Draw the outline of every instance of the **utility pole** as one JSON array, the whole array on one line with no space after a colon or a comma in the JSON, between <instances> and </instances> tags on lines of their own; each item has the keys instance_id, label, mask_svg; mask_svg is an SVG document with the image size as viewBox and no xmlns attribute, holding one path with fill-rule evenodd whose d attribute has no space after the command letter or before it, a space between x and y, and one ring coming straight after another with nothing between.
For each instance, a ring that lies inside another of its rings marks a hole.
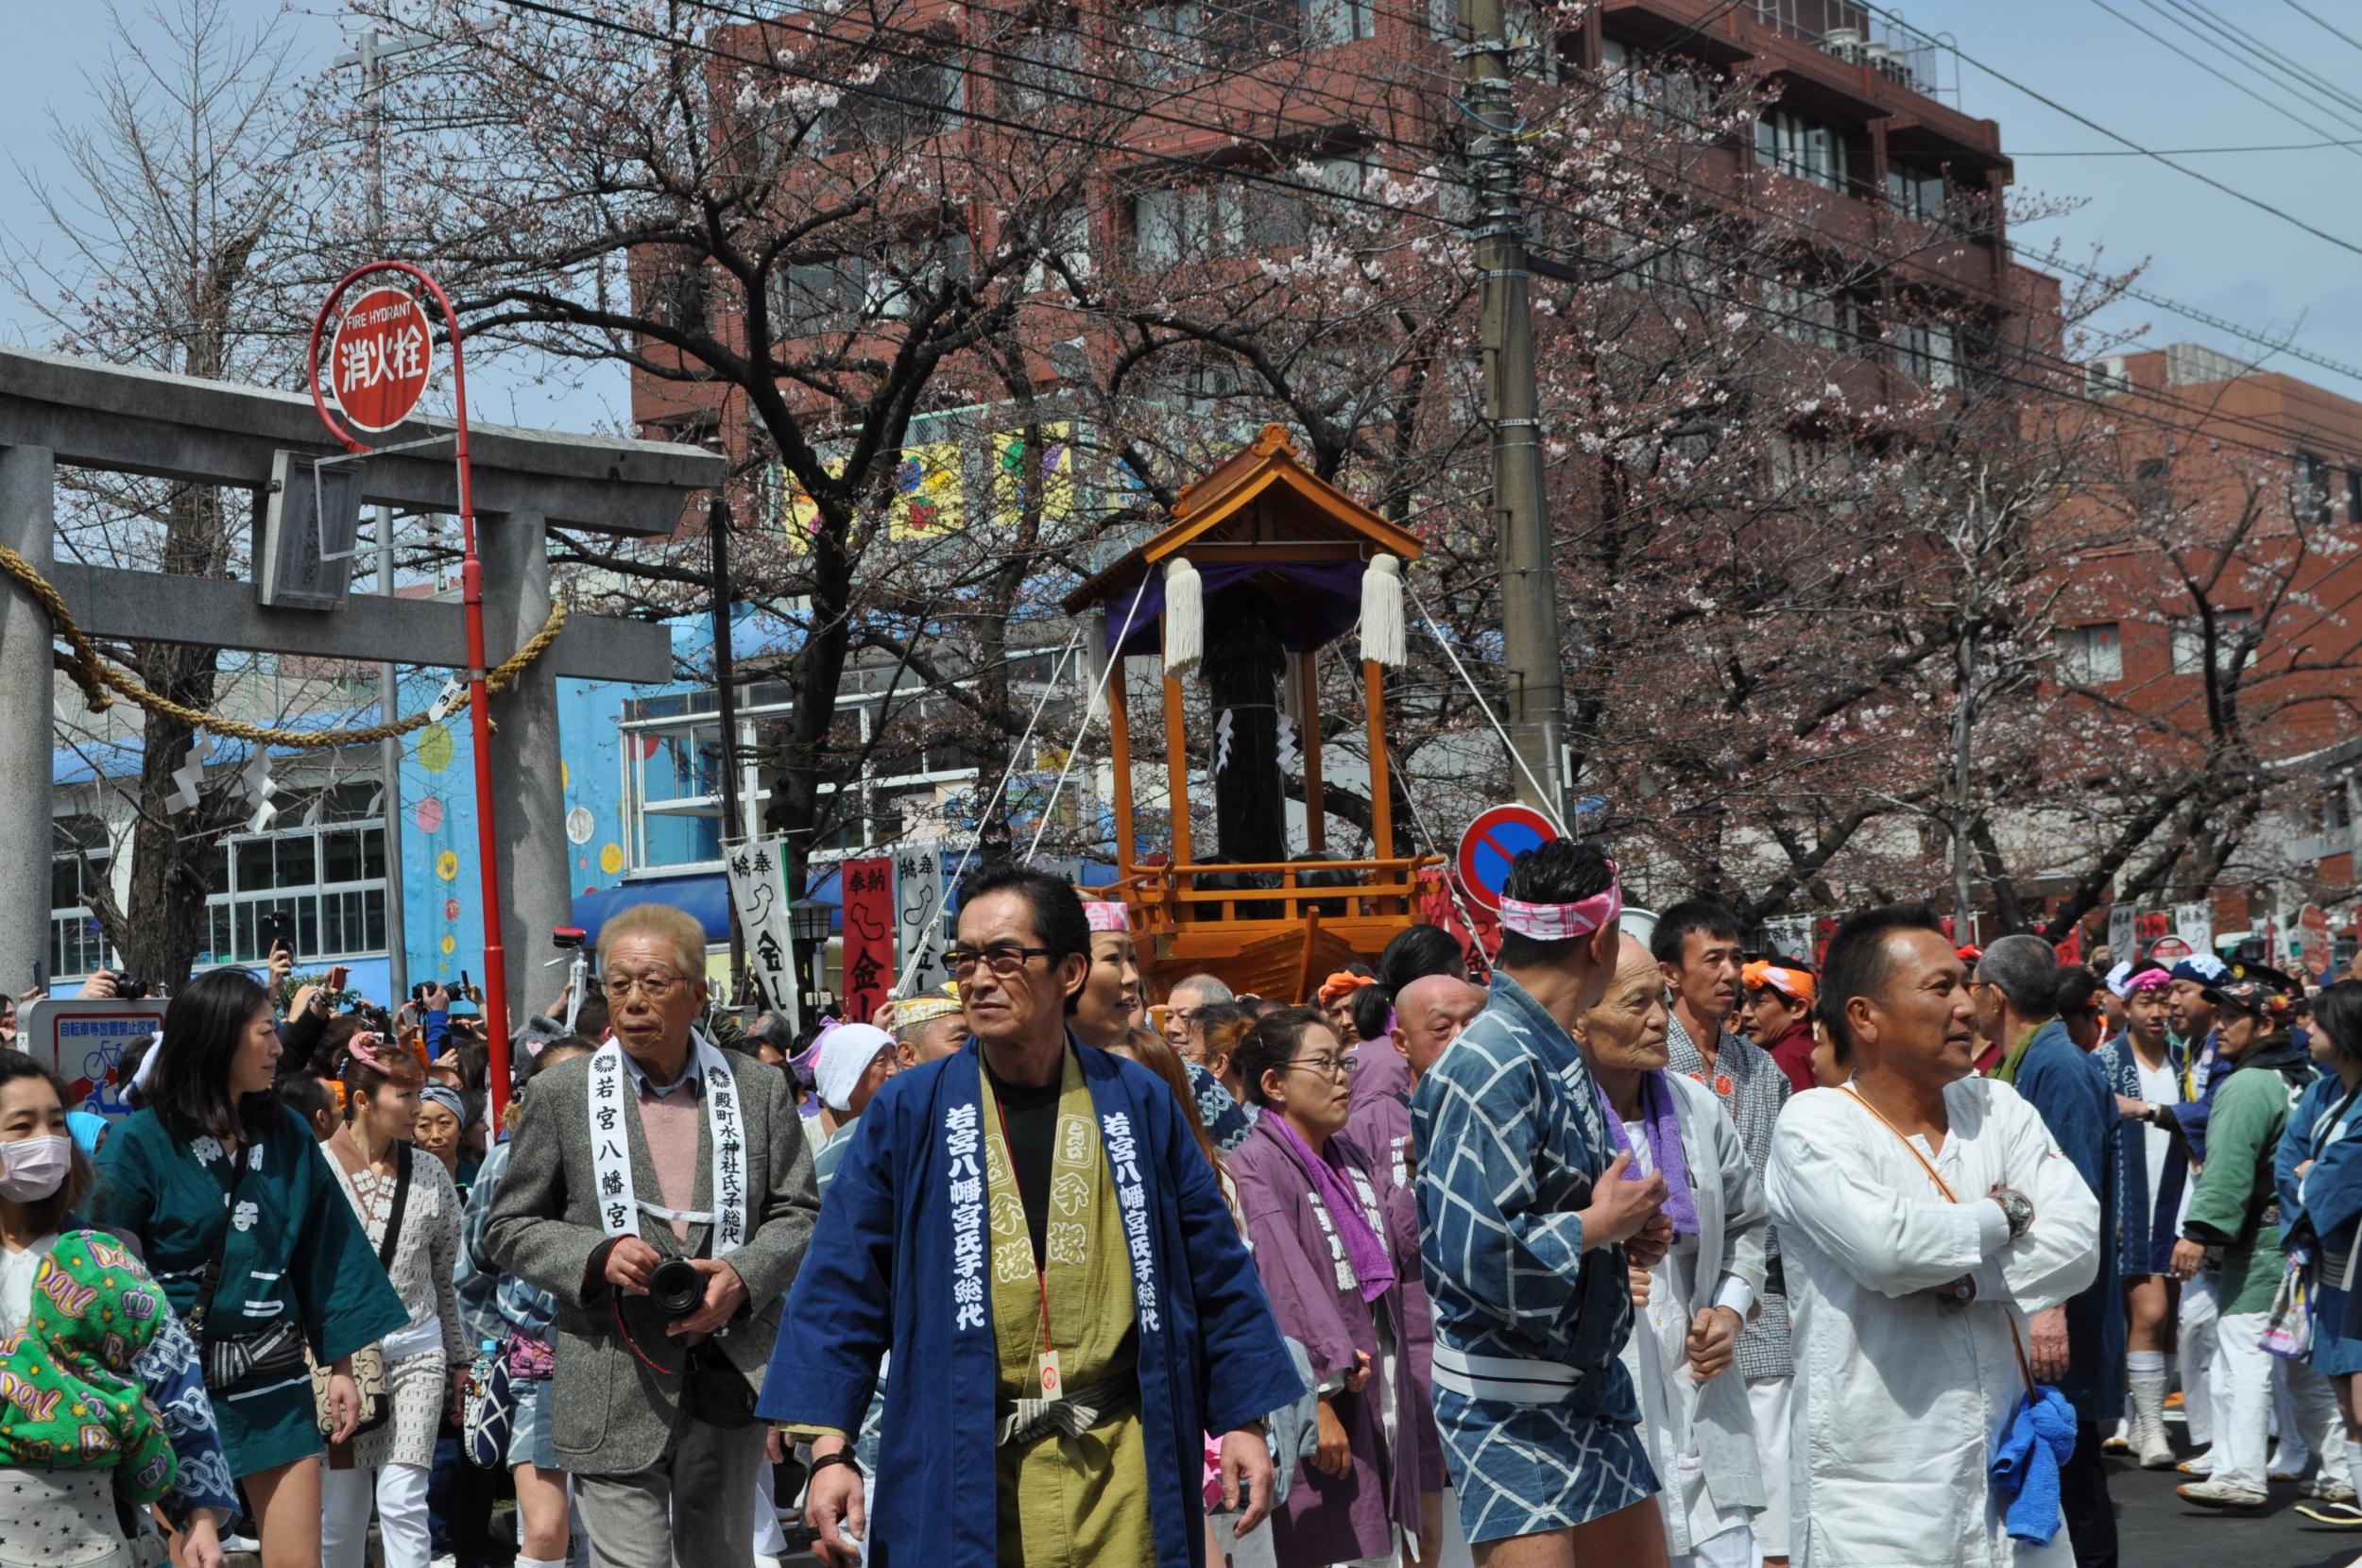
<instances>
[{"instance_id":1,"label":"utility pole","mask_svg":"<svg viewBox=\"0 0 2362 1568\"><path fill-rule=\"evenodd\" d=\"M718 847L727 861L733 837L743 841L748 832L742 814L738 771L738 730L728 559L729 507L725 488L717 488L710 500L709 513L710 561L713 651L720 744L722 823ZM745 980L745 944L734 896L727 901L729 912L731 1004L735 1007L742 1003ZM766 997L766 1005L778 1007L779 998Z\"/></svg>"},{"instance_id":2,"label":"utility pole","mask_svg":"<svg viewBox=\"0 0 2362 1568\"><path fill-rule=\"evenodd\" d=\"M1558 611L1543 490L1537 385L1531 320L1521 166L1503 0L1458 0L1468 112L1479 128L1469 145L1477 264L1480 270L1485 411L1492 429L1494 516L1501 571L1501 614L1508 729L1520 798L1563 824L1566 820L1565 728Z\"/></svg>"},{"instance_id":3,"label":"utility pole","mask_svg":"<svg viewBox=\"0 0 2362 1568\"><path fill-rule=\"evenodd\" d=\"M367 157L367 203L372 248L382 249L386 225L385 210L382 61L423 47L432 41L419 35L385 40L373 28L362 33L358 51L336 58L334 67L359 64L362 76L362 102ZM398 1007L408 996L400 776L401 742L394 737L380 740L382 822L386 877L386 917L390 1003ZM379 591L388 598L396 595L392 508L381 505L375 511ZM389 661L379 665L380 723L389 723L398 711L397 666ZM487 922L499 919L499 912L486 911Z\"/></svg>"}]
</instances>

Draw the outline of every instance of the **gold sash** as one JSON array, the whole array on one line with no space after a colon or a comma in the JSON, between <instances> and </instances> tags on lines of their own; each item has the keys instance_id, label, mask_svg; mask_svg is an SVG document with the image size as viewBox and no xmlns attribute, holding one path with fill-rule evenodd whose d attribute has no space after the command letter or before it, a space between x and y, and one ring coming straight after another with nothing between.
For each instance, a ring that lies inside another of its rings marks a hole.
<instances>
[{"instance_id":1,"label":"gold sash","mask_svg":"<svg viewBox=\"0 0 2362 1568\"><path fill-rule=\"evenodd\" d=\"M1001 1117L988 1074L982 1074L992 1310L999 1358L998 1395L1002 1401L1041 1397L1044 1345L1055 1354L1061 1387L1075 1389L1127 1372L1137 1353L1135 1300L1126 1237L1092 1099L1072 1047L1064 1058L1042 1272L1037 1273ZM1155 1554L1139 1413L1135 1404L1074 1439L1058 1434L997 1449L999 1560L1030 1568L1152 1562Z\"/></svg>"}]
</instances>

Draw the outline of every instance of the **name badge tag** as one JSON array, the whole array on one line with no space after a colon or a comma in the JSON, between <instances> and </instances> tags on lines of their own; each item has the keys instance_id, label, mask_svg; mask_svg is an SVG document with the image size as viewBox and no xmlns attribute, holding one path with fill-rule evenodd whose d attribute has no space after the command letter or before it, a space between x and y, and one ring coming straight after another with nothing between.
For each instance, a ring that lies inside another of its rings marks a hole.
<instances>
[{"instance_id":1,"label":"name badge tag","mask_svg":"<svg viewBox=\"0 0 2362 1568\"><path fill-rule=\"evenodd\" d=\"M1038 1358L1039 1382L1042 1398L1051 1399L1059 1398L1062 1390L1062 1378L1058 1355L1054 1350L1045 1350Z\"/></svg>"}]
</instances>

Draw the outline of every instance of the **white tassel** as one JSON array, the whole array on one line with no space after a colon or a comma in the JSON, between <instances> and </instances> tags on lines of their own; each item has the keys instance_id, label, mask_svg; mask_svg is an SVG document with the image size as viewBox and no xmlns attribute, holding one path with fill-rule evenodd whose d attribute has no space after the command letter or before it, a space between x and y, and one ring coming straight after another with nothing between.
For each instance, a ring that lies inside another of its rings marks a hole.
<instances>
[{"instance_id":1,"label":"white tassel","mask_svg":"<svg viewBox=\"0 0 2362 1568\"><path fill-rule=\"evenodd\" d=\"M1184 678L1202 664L1205 642L1202 578L1185 557L1174 556L1165 566L1165 606L1163 616L1164 659L1166 673L1174 679Z\"/></svg>"},{"instance_id":2,"label":"white tassel","mask_svg":"<svg viewBox=\"0 0 2362 1568\"><path fill-rule=\"evenodd\" d=\"M1373 556L1363 574L1361 618L1361 640L1363 659L1389 668L1400 668L1407 659L1407 632L1400 560L1382 552Z\"/></svg>"},{"instance_id":3,"label":"white tassel","mask_svg":"<svg viewBox=\"0 0 2362 1568\"><path fill-rule=\"evenodd\" d=\"M1104 722L1107 717L1106 681L1111 678L1107 673L1109 658L1107 617L1103 615L1089 623L1084 674L1091 694L1090 707L1087 724Z\"/></svg>"}]
</instances>

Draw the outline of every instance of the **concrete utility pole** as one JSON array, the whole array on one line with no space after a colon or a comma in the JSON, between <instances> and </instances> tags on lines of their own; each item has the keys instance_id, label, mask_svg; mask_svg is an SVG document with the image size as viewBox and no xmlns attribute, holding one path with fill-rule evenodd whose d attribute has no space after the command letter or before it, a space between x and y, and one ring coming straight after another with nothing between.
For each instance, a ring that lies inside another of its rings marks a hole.
<instances>
[{"instance_id":1,"label":"concrete utility pole","mask_svg":"<svg viewBox=\"0 0 2362 1568\"><path fill-rule=\"evenodd\" d=\"M382 249L386 222L385 210L382 61L425 46L431 41L421 36L385 40L373 27L361 35L360 48L333 61L339 68L358 63L362 76L362 102L367 147L367 200L372 247ZM380 741L382 823L386 878L386 918L390 997L396 1006L408 995L400 772L401 741L389 736ZM382 505L374 509L380 593L390 598L396 593L392 509ZM387 661L379 665L380 722L389 722L399 711L397 666Z\"/></svg>"},{"instance_id":2,"label":"concrete utility pole","mask_svg":"<svg viewBox=\"0 0 2362 1568\"><path fill-rule=\"evenodd\" d=\"M1567 821L1564 775L1565 731L1558 617L1543 490L1536 375L1532 346L1520 168L1503 0L1458 0L1468 112L1481 128L1469 146L1477 263L1481 273L1485 411L1493 430L1494 511L1501 570L1501 617L1509 731L1521 799L1563 823Z\"/></svg>"}]
</instances>

